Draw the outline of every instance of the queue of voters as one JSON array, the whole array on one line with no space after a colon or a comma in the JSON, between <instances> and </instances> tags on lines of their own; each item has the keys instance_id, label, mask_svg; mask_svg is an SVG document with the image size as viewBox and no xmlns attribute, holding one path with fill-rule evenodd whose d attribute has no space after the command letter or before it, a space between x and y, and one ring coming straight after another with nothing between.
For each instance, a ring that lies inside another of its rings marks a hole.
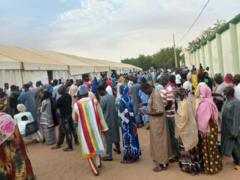
<instances>
[{"instance_id":1,"label":"queue of voters","mask_svg":"<svg viewBox=\"0 0 240 180\"><path fill-rule=\"evenodd\" d=\"M222 160L223 156L231 157L236 171L240 172L240 74L233 75L229 73L224 76L220 74L211 75L207 69L200 64L197 69L194 65L191 70L187 68L171 69L156 69L152 68L148 71L131 72L120 74L113 72L111 76L104 74L100 77L77 79L54 79L48 84L43 84L40 80L34 85L31 81L21 87L6 82L0 90L0 179L34 179L39 175L35 174L26 150L29 140L33 143L42 143L42 146L49 146L49 151L58 151L62 150L67 153L79 146L80 150L78 160L82 159L89 163L89 170L95 175L99 175L103 161L114 161L115 154L121 154L122 159L119 163L126 164L141 163L142 154L141 143L138 133L139 127L149 132L149 146L153 163L152 172L159 172L168 170L172 163L178 163L181 171L194 175L202 174L215 174L221 171L225 165Z\"/></svg>"}]
</instances>

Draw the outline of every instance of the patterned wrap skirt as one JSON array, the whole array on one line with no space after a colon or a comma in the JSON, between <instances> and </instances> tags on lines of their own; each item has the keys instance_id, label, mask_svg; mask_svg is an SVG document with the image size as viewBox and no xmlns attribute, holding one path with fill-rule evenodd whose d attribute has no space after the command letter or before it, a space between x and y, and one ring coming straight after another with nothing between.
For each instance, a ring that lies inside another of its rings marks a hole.
<instances>
[{"instance_id":1,"label":"patterned wrap skirt","mask_svg":"<svg viewBox=\"0 0 240 180\"><path fill-rule=\"evenodd\" d=\"M204 173L209 174L215 174L222 170L223 166L222 164L222 160L220 154L218 146L218 126L212 121L210 121L210 133L206 135L200 133L200 144L199 142L201 152L201 156L203 159L203 169Z\"/></svg>"}]
</instances>

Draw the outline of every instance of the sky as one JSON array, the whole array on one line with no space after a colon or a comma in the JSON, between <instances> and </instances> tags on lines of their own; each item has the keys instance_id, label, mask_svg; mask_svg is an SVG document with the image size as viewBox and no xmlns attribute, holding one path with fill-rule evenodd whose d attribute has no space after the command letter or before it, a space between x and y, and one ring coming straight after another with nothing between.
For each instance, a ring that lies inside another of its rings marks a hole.
<instances>
[{"instance_id":1,"label":"sky","mask_svg":"<svg viewBox=\"0 0 240 180\"><path fill-rule=\"evenodd\" d=\"M187 47L187 43L197 37L203 31L214 24L218 20L230 20L240 12L240 5L239 0L211 0L201 17L193 28L181 42L178 42L195 19L207 0L0 0L0 44L28 48L47 50L52 50L79 55L85 57L111 60L118 61L125 58L136 57L140 54L150 55L165 47L169 47L173 45L172 35L175 34L177 46L182 47Z\"/></svg>"}]
</instances>

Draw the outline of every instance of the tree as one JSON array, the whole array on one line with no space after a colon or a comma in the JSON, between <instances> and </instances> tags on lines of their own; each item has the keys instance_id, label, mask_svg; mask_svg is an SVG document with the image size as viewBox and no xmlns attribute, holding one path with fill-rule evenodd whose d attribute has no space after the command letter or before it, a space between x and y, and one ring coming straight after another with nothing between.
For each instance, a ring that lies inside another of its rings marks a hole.
<instances>
[{"instance_id":1,"label":"tree","mask_svg":"<svg viewBox=\"0 0 240 180\"><path fill-rule=\"evenodd\" d=\"M156 68L165 68L163 69L171 68L175 67L174 54L174 49L169 47L161 49L159 52L158 52L152 55L148 56L143 55L139 55L138 58L129 58L122 60L122 63L131 64L140 67L144 70L148 70L152 66ZM177 58L179 59L180 57L181 49L179 48L176 49L177 53Z\"/></svg>"}]
</instances>

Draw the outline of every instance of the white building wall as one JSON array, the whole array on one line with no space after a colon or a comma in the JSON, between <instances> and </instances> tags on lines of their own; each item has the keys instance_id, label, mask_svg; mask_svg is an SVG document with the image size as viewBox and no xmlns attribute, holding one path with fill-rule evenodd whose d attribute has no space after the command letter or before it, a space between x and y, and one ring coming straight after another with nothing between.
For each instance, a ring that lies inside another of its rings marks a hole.
<instances>
[{"instance_id":1,"label":"white building wall","mask_svg":"<svg viewBox=\"0 0 240 180\"><path fill-rule=\"evenodd\" d=\"M206 67L210 67L210 63L208 49L207 45L208 44L204 45L205 59Z\"/></svg>"},{"instance_id":2,"label":"white building wall","mask_svg":"<svg viewBox=\"0 0 240 180\"><path fill-rule=\"evenodd\" d=\"M233 71L233 67L232 52L231 43L230 32L228 29L227 31L223 32L221 36L222 36L222 41L223 57L223 62L224 70L224 74L228 73L232 73Z\"/></svg>"},{"instance_id":3,"label":"white building wall","mask_svg":"<svg viewBox=\"0 0 240 180\"><path fill-rule=\"evenodd\" d=\"M212 56L213 68L213 74L218 73L220 72L219 68L218 57L217 42L216 39L215 39L211 41Z\"/></svg>"},{"instance_id":4,"label":"white building wall","mask_svg":"<svg viewBox=\"0 0 240 180\"><path fill-rule=\"evenodd\" d=\"M237 30L238 42L238 46L239 60L239 65L240 63L240 24L239 22L236 26Z\"/></svg>"}]
</instances>

